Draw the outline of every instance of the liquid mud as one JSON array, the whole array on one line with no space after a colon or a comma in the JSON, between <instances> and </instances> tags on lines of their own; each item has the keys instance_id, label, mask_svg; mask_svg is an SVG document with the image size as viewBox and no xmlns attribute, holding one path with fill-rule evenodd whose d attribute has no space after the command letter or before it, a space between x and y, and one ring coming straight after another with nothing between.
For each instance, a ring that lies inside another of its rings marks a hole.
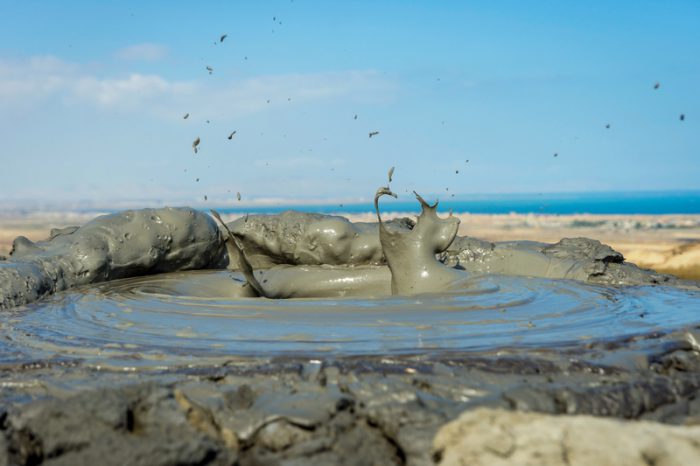
<instances>
[{"instance_id":1,"label":"liquid mud","mask_svg":"<svg viewBox=\"0 0 700 466\"><path fill-rule=\"evenodd\" d=\"M554 245L527 242L493 243L456 235L457 219L437 217L436 208L418 197L423 210L417 220L383 222L377 206L378 224L354 224L340 217L289 212L275 216L251 216L217 227L212 218L191 209L143 209L98 218L81 227L52 232L48 240L35 243L20 237L15 241L11 257L0 266L0 464L241 464L391 464L432 465L437 459L430 443L439 428L465 410L477 407L656 420L671 423L700 423L700 291L696 285L638 268L607 246L584 238L565 239ZM376 196L392 193L382 187Z\"/></svg>"},{"instance_id":2,"label":"liquid mud","mask_svg":"<svg viewBox=\"0 0 700 466\"><path fill-rule=\"evenodd\" d=\"M103 366L157 367L166 365L207 364L235 357L323 356L336 357L376 354L389 356L460 351L490 351L500 349L561 348L669 331L697 323L696 305L700 300L700 292L666 287L608 287L572 281L500 276L496 275L473 277L459 290L433 294L372 298L260 299L226 295L231 281L243 281L241 274L225 271L193 271L119 280L65 292L2 317L4 344L13 349L2 358L37 359L59 354Z\"/></svg>"}]
</instances>

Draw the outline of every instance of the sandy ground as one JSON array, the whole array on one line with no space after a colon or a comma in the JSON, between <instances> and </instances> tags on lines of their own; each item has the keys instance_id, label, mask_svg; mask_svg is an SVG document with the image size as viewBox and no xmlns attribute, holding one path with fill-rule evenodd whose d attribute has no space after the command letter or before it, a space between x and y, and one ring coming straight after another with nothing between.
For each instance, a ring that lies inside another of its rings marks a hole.
<instances>
[{"instance_id":1,"label":"sandy ground","mask_svg":"<svg viewBox=\"0 0 700 466\"><path fill-rule=\"evenodd\" d=\"M0 212L0 255L8 255L12 246L12 241L18 236L24 236L33 241L35 241L47 239L52 228L61 228L74 225L81 225L85 223L96 216L96 214L86 214L70 212L40 212L28 214L9 214Z\"/></svg>"},{"instance_id":2,"label":"sandy ground","mask_svg":"<svg viewBox=\"0 0 700 466\"><path fill-rule=\"evenodd\" d=\"M504 215L460 214L461 225L459 234L495 241L528 240L546 242L556 242L565 237L587 237L597 239L622 253L627 260L644 267L690 279L700 279L700 215L534 215L512 214ZM0 214L0 256L9 254L14 237L22 235L34 241L47 238L51 229L83 224L96 215L68 212L39 212L20 215ZM375 221L376 217L371 213L345 215L353 221ZM388 213L387 218L403 215ZM237 216L225 216L227 221Z\"/></svg>"}]
</instances>

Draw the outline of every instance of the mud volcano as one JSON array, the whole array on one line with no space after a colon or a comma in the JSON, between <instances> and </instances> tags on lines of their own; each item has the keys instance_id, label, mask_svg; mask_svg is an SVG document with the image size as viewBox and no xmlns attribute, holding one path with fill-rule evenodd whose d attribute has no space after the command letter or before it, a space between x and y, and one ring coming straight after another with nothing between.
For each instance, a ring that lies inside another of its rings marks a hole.
<instances>
[{"instance_id":1,"label":"mud volcano","mask_svg":"<svg viewBox=\"0 0 700 466\"><path fill-rule=\"evenodd\" d=\"M700 317L700 290L695 284L637 268L607 246L586 238L566 239L554 245L527 242L493 243L456 235L458 219L438 216L436 207L417 197L422 210L418 219L381 220L379 196L393 193L382 187L376 196L377 223L352 223L341 217L293 212L242 218L218 228L213 218L192 209L145 209L100 217L83 226L52 232L48 241L34 243L19 237L8 260L0 263L2 386L0 464L293 464L433 464L443 457L431 445L438 428L464 411L477 407L657 420L677 424L700 421Z\"/></svg>"}]
</instances>

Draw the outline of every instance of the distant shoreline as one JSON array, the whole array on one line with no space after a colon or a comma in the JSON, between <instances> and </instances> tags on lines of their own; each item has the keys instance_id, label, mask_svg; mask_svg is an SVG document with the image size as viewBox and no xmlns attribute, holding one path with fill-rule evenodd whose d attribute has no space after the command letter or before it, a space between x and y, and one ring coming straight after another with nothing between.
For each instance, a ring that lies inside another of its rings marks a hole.
<instances>
[{"instance_id":1,"label":"distant shoreline","mask_svg":"<svg viewBox=\"0 0 700 466\"><path fill-rule=\"evenodd\" d=\"M450 210L460 214L512 214L575 215L593 214L598 215L663 215L700 214L700 191L651 191L647 192L600 192L578 193L509 194L458 195L453 198L448 192L441 195L424 196L431 202L440 200L440 210L446 212ZM188 199L172 200L136 200L105 202L93 201L62 202L58 201L0 201L0 217L23 215L48 212L73 212L83 214L96 214L145 207L181 206L185 205L206 211L212 208L227 214L279 213L288 210L295 210L328 214L371 214L374 210L372 200L349 199L345 200L283 199L265 198L237 200L210 196L208 201ZM410 194L401 193L398 200L389 199L382 202L382 210L388 212L413 212L417 210L417 204Z\"/></svg>"}]
</instances>

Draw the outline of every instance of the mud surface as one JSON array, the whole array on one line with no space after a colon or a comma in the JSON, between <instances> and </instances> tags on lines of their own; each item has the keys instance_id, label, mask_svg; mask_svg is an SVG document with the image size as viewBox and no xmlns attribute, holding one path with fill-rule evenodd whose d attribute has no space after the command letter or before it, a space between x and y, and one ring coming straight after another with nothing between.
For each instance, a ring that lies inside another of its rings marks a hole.
<instances>
[{"instance_id":1,"label":"mud surface","mask_svg":"<svg viewBox=\"0 0 700 466\"><path fill-rule=\"evenodd\" d=\"M192 271L113 281L60 293L40 303L5 312L1 322L0 405L0 464L199 464L434 464L432 440L439 428L463 411L477 407L655 420L675 424L700 423L700 328L697 323L698 292L657 286L615 288L566 280L489 276L478 278L460 293L367 299L352 298L273 300L216 295L225 282L243 277L230 271Z\"/></svg>"},{"instance_id":2,"label":"mud surface","mask_svg":"<svg viewBox=\"0 0 700 466\"><path fill-rule=\"evenodd\" d=\"M19 239L11 257L0 268L6 308L0 316L0 465L67 464L434 464L432 440L439 428L465 410L477 407L655 420L675 424L700 423L700 335L697 287L626 264L620 254L593 240L573 239L550 245L535 243L489 243L469 238L455 238L454 219L402 220L384 224L384 240L377 224L353 224L342 218L293 213L245 218L230 224L266 293L286 299L255 298L243 275L233 270L177 271L226 265L222 235L208 216L179 208L160 224L148 209L97 219L81 228L54 232L48 242L32 243ZM17 294L16 276L22 284L49 283L34 294ZM145 230L131 246L120 246L126 232ZM395 280L397 267L428 274L405 274ZM44 296L34 304L19 304Z\"/></svg>"},{"instance_id":3,"label":"mud surface","mask_svg":"<svg viewBox=\"0 0 700 466\"><path fill-rule=\"evenodd\" d=\"M189 363L218 362L229 357L304 355L311 357L384 354L390 356L427 351L485 351L506 348L559 347L675 330L698 322L697 306L700 301L700 291L651 286L614 288L571 281L490 275L470 278L459 290L434 294L372 298L271 299L243 298L225 293L236 290L231 281L243 282L241 274L225 271L193 271L120 280L76 289L53 296L40 303L5 313L0 348L6 347L5 360L49 357L53 354L72 355L102 366L148 367Z\"/></svg>"}]
</instances>

